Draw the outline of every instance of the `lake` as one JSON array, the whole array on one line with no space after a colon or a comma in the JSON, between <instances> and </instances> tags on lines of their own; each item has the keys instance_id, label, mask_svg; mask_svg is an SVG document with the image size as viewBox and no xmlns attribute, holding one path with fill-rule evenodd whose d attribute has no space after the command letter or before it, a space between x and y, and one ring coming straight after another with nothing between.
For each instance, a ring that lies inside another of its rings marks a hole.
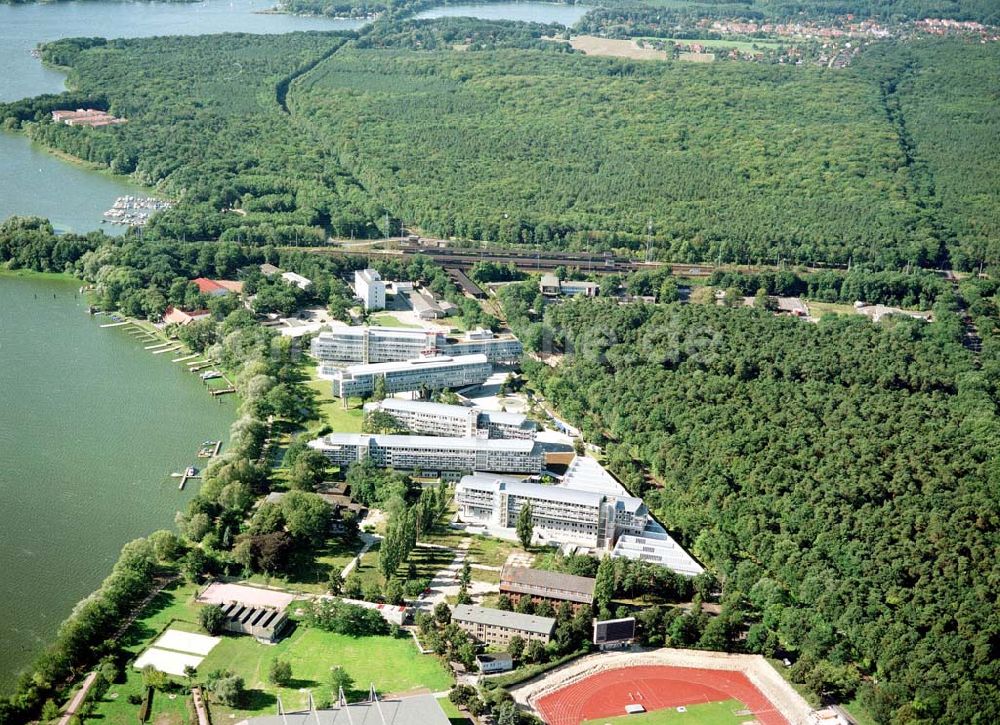
<instances>
[{"instance_id":1,"label":"lake","mask_svg":"<svg viewBox=\"0 0 1000 725\"><path fill-rule=\"evenodd\" d=\"M64 90L64 74L45 67L29 53L40 42L79 36L136 37L222 33L227 32L282 33L300 30L346 30L361 27L366 21L261 13L275 4L275 0L210 0L196 3L100 2L75 0L67 2L0 5L0 93L0 102ZM80 232L102 229L111 234L120 234L124 228L102 223L104 213L119 195L135 194L138 188L119 178L92 171L55 158L33 146L24 135L0 132L0 221L12 215L36 215L49 218L57 230ZM572 25L591 8L582 6L537 2L509 2L493 4L454 5L431 9L416 16L420 18L463 16Z\"/></svg>"},{"instance_id":2,"label":"lake","mask_svg":"<svg viewBox=\"0 0 1000 725\"><path fill-rule=\"evenodd\" d=\"M46 67L29 53L40 42L77 36L136 37L222 33L227 32L282 33L300 30L329 30L360 28L363 20L303 17L259 12L275 5L271 0L210 0L198 3L99 2L85 1L0 5L0 77L0 102L64 90L65 75ZM118 197L142 190L119 178L89 170L58 159L33 146L23 134L0 133L0 220L15 214L48 217L58 231L85 232L100 228L111 234L124 232L124 227L102 224L103 214Z\"/></svg>"},{"instance_id":3,"label":"lake","mask_svg":"<svg viewBox=\"0 0 1000 725\"><path fill-rule=\"evenodd\" d=\"M9 690L18 671L30 664L77 601L99 586L125 541L171 526L175 511L183 507L191 492L179 492L168 473L193 463L197 446L203 439L226 438L235 403L210 398L196 379L166 355L153 355L119 328L100 329L104 317L90 318L76 292L78 283L0 276L0 494L4 503L0 513L0 595L5 614L0 624L0 691ZM269 0L212 0L200 3L68 2L0 6L0 101L61 91L65 78L28 54L38 42L64 37L100 35L115 37L233 32L278 33L310 29L350 29L363 21L258 14L273 3ZM117 196L136 193L137 188L120 179L65 162L32 145L23 134L0 133L0 220L12 214L46 216L61 230L116 229L99 223ZM426 17L462 15L572 24L587 9L546 3L506 3L498 5L451 6L422 14Z\"/></svg>"},{"instance_id":4,"label":"lake","mask_svg":"<svg viewBox=\"0 0 1000 725\"><path fill-rule=\"evenodd\" d=\"M429 19L445 17L472 17L489 20L511 20L549 24L554 23L570 26L574 24L593 8L585 6L538 2L505 2L503 3L455 5L448 5L434 8L418 13L415 17L419 19Z\"/></svg>"},{"instance_id":5,"label":"lake","mask_svg":"<svg viewBox=\"0 0 1000 725\"><path fill-rule=\"evenodd\" d=\"M0 501L0 569L0 597L5 615L0 621L0 690L8 690L17 671L26 666L53 635L74 604L96 588L107 575L123 543L161 528L173 528L174 513L185 505L197 483L180 492L170 473L196 463L197 446L204 440L227 438L234 415L236 400L211 398L198 378L181 363L171 363L172 354L154 355L120 328L101 328L107 317L90 317L73 281L26 279L0 275Z\"/></svg>"}]
</instances>

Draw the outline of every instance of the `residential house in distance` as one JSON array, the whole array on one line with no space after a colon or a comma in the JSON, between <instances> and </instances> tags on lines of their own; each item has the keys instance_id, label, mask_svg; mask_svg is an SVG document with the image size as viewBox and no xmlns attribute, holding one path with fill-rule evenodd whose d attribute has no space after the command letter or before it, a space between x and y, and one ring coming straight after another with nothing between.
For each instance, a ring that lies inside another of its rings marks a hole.
<instances>
[{"instance_id":1,"label":"residential house in distance","mask_svg":"<svg viewBox=\"0 0 1000 725\"><path fill-rule=\"evenodd\" d=\"M66 110L52 111L52 120L57 123L63 123L70 126L85 126L95 128L126 123L127 119L115 117L104 111L93 109L78 109L74 111Z\"/></svg>"},{"instance_id":2,"label":"residential house in distance","mask_svg":"<svg viewBox=\"0 0 1000 725\"><path fill-rule=\"evenodd\" d=\"M582 295L590 297L598 296L600 287L598 283L578 280L560 280L553 274L547 273L542 275L539 286L541 294L552 297L557 296L573 296Z\"/></svg>"},{"instance_id":3,"label":"residential house in distance","mask_svg":"<svg viewBox=\"0 0 1000 725\"><path fill-rule=\"evenodd\" d=\"M526 641L537 640L547 644L551 640L555 627L556 619L478 606L458 604L453 607L452 621L478 641L490 646L506 646L514 636L519 636Z\"/></svg>"},{"instance_id":4,"label":"residential house in distance","mask_svg":"<svg viewBox=\"0 0 1000 725\"><path fill-rule=\"evenodd\" d=\"M211 297L242 293L243 283L238 281L230 280L212 280L201 277L192 280L198 287L200 293Z\"/></svg>"},{"instance_id":5,"label":"residential house in distance","mask_svg":"<svg viewBox=\"0 0 1000 725\"><path fill-rule=\"evenodd\" d=\"M312 281L303 276L293 272L285 272L281 274L281 278L287 283L295 286L302 290L307 290L312 285Z\"/></svg>"},{"instance_id":6,"label":"residential house in distance","mask_svg":"<svg viewBox=\"0 0 1000 725\"><path fill-rule=\"evenodd\" d=\"M423 401L388 398L382 401L365 403L364 408L365 415L377 412L386 413L408 431L416 434L458 437L473 437L499 439L521 439L530 440L535 437L536 425L522 414L481 410L476 408Z\"/></svg>"},{"instance_id":7,"label":"residential house in distance","mask_svg":"<svg viewBox=\"0 0 1000 725\"><path fill-rule=\"evenodd\" d=\"M569 602L577 612L581 608L592 608L594 599L594 589L596 580L592 578L519 566L504 566L500 575L499 592L508 596L515 605L524 597L529 597L536 604L546 600L557 606L563 602Z\"/></svg>"},{"instance_id":8,"label":"residential house in distance","mask_svg":"<svg viewBox=\"0 0 1000 725\"><path fill-rule=\"evenodd\" d=\"M557 276L551 273L545 273L541 275L540 286L540 293L546 296L559 296L561 292L560 282Z\"/></svg>"},{"instance_id":9,"label":"residential house in distance","mask_svg":"<svg viewBox=\"0 0 1000 725\"><path fill-rule=\"evenodd\" d=\"M320 375L332 380L332 392L335 397L344 398L370 395L375 391L375 380L383 379L386 394L464 387L483 384L492 372L492 366L484 355L466 355L453 357L442 356L396 362L356 365L330 372L325 366L321 366Z\"/></svg>"},{"instance_id":10,"label":"residential house in distance","mask_svg":"<svg viewBox=\"0 0 1000 725\"><path fill-rule=\"evenodd\" d=\"M475 470L513 473L538 474L542 467L542 449L532 440L486 440L482 439L422 436L333 433L309 442L310 447L320 451L335 465L344 467L367 458L378 467L446 474L464 473Z\"/></svg>"},{"instance_id":11,"label":"residential house in distance","mask_svg":"<svg viewBox=\"0 0 1000 725\"><path fill-rule=\"evenodd\" d=\"M503 652L501 653L492 653L478 654L476 657L477 666L482 674L491 674L509 671L513 669L513 663L512 656L508 653Z\"/></svg>"},{"instance_id":12,"label":"residential house in distance","mask_svg":"<svg viewBox=\"0 0 1000 725\"><path fill-rule=\"evenodd\" d=\"M386 286L377 270L369 268L362 270L355 271L355 279L354 290L357 297L361 299L363 305L366 310L381 310L385 308L386 302Z\"/></svg>"},{"instance_id":13,"label":"residential house in distance","mask_svg":"<svg viewBox=\"0 0 1000 725\"><path fill-rule=\"evenodd\" d=\"M264 263L259 266L259 269L262 274L267 277L272 277L281 273L281 269L275 266L268 263Z\"/></svg>"},{"instance_id":14,"label":"residential house in distance","mask_svg":"<svg viewBox=\"0 0 1000 725\"><path fill-rule=\"evenodd\" d=\"M211 316L210 310L201 310L187 311L171 306L165 310L162 320L163 325L176 324L185 326L199 320L205 319Z\"/></svg>"}]
</instances>

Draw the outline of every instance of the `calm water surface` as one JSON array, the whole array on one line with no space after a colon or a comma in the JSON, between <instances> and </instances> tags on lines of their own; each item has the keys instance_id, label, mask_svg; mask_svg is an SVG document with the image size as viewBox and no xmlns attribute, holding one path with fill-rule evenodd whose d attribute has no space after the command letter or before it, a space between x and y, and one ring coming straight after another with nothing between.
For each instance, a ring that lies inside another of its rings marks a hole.
<instances>
[{"instance_id":1,"label":"calm water surface","mask_svg":"<svg viewBox=\"0 0 1000 725\"><path fill-rule=\"evenodd\" d=\"M330 30L359 28L363 21L267 14L259 12L275 5L271 0L210 0L198 3L114 2L77 1L0 6L0 102L64 90L65 75L47 68L29 52L40 42L75 36L136 37L205 34L228 32L283 33L301 30ZM0 220L14 214L47 216L58 230L84 232L100 228L110 233L120 233L124 228L102 223L104 213L118 196L137 193L138 188L120 179L87 170L52 157L32 145L23 134L0 133Z\"/></svg>"},{"instance_id":2,"label":"calm water surface","mask_svg":"<svg viewBox=\"0 0 1000 725\"><path fill-rule=\"evenodd\" d=\"M231 400L220 405L182 365L169 363L170 354L154 356L119 328L100 329L101 318L89 318L72 282L31 280L0 276L0 502L0 607L0 690L9 689L17 672L31 662L78 600L98 587L125 541L171 525L174 512L183 507L191 492L179 492L168 474L192 463L198 442L225 436L233 415ZM210 0L199 3L113 2L68 2L0 6L0 102L64 90L64 75L45 68L29 52L37 43L70 36L138 37L155 35L233 32L276 33L313 29L351 29L363 21L258 14L273 4L271 0ZM136 186L62 161L32 145L23 134L0 133L0 220L12 214L46 216L61 230L115 229L99 223L117 196L136 193ZM572 24L588 10L584 7L541 3L505 3L492 5L451 6L425 12L420 17L463 16Z\"/></svg>"},{"instance_id":3,"label":"calm water surface","mask_svg":"<svg viewBox=\"0 0 1000 725\"><path fill-rule=\"evenodd\" d=\"M173 517L197 488L197 483L182 493L168 474L197 462L196 449L201 441L225 437L234 416L235 400L217 403L182 363L171 363L172 354L153 355L120 328L99 328L108 318L88 316L75 282L31 280L0 276L0 502L0 603L5 613L0 620L0 690L9 689L15 676L53 636L59 623L69 614L74 604L100 585L125 542L160 528L172 528Z\"/></svg>"},{"instance_id":4,"label":"calm water surface","mask_svg":"<svg viewBox=\"0 0 1000 725\"><path fill-rule=\"evenodd\" d=\"M593 8L586 6L539 2L505 2L505 3L454 5L444 6L428 10L416 15L417 19L448 17L473 17L490 20L511 20L541 23L557 23L568 26L572 26Z\"/></svg>"}]
</instances>

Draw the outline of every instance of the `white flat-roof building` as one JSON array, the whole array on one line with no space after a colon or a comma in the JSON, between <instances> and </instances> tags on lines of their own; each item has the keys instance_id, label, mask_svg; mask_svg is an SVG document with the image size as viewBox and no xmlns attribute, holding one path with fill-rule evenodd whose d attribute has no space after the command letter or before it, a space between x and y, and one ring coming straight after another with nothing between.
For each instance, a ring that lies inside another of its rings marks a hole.
<instances>
[{"instance_id":1,"label":"white flat-roof building","mask_svg":"<svg viewBox=\"0 0 1000 725\"><path fill-rule=\"evenodd\" d=\"M466 355L454 357L443 356L405 361L356 365L339 370L328 371L321 366L320 374L332 381L333 395L342 398L368 395L374 392L376 379L384 380L386 394L401 392L465 387L484 383L492 372L492 366L484 355Z\"/></svg>"},{"instance_id":2,"label":"white flat-roof building","mask_svg":"<svg viewBox=\"0 0 1000 725\"><path fill-rule=\"evenodd\" d=\"M649 518L649 512L642 500L631 496L610 496L605 494L537 483L515 481L476 473L463 477L456 487L455 499L460 520L498 528L514 528L522 506L530 504L535 534L540 538L609 552L621 534L641 534Z\"/></svg>"},{"instance_id":3,"label":"white flat-roof building","mask_svg":"<svg viewBox=\"0 0 1000 725\"><path fill-rule=\"evenodd\" d=\"M382 401L366 403L364 407L365 414L383 412L391 416L404 428L413 433L439 436L524 439L533 440L536 430L535 424L522 415L513 413L488 411L477 408L429 402L389 398Z\"/></svg>"},{"instance_id":4,"label":"white flat-roof building","mask_svg":"<svg viewBox=\"0 0 1000 725\"><path fill-rule=\"evenodd\" d=\"M281 278L287 283L295 286L302 290L306 290L312 285L312 281L303 276L293 272L285 272L281 274Z\"/></svg>"},{"instance_id":5,"label":"white flat-roof building","mask_svg":"<svg viewBox=\"0 0 1000 725\"><path fill-rule=\"evenodd\" d=\"M612 557L646 561L669 569L682 575L695 576L703 572L703 567L688 554L680 545L664 532L647 531L640 535L627 534L619 537L612 552Z\"/></svg>"},{"instance_id":6,"label":"white flat-roof building","mask_svg":"<svg viewBox=\"0 0 1000 725\"><path fill-rule=\"evenodd\" d=\"M492 439L420 436L333 433L310 442L309 446L321 452L334 464L344 467L365 459L372 461L377 467L444 473L462 473L478 470L505 473L538 474L543 466L543 451L532 440Z\"/></svg>"},{"instance_id":7,"label":"white flat-roof building","mask_svg":"<svg viewBox=\"0 0 1000 725\"><path fill-rule=\"evenodd\" d=\"M361 300L366 310L380 310L385 308L385 285L376 269L367 269L355 271L355 293Z\"/></svg>"},{"instance_id":8,"label":"white flat-roof building","mask_svg":"<svg viewBox=\"0 0 1000 725\"><path fill-rule=\"evenodd\" d=\"M405 361L436 354L459 355L483 354L492 363L508 363L517 362L523 352L523 346L517 338L510 335L496 336L489 330L472 330L459 339L449 338L441 331L368 326L339 327L320 333L311 343L311 353L320 363L320 374L332 374L338 363L371 363Z\"/></svg>"}]
</instances>

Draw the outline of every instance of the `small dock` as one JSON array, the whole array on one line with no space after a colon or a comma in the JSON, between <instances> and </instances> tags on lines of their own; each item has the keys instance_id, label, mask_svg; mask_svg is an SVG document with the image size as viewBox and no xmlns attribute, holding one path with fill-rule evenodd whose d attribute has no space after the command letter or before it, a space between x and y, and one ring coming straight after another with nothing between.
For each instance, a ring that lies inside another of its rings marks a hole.
<instances>
[{"instance_id":1,"label":"small dock","mask_svg":"<svg viewBox=\"0 0 1000 725\"><path fill-rule=\"evenodd\" d=\"M131 323L128 321L122 321L118 322L107 323L99 326L102 328L110 328L128 325Z\"/></svg>"},{"instance_id":2,"label":"small dock","mask_svg":"<svg viewBox=\"0 0 1000 725\"><path fill-rule=\"evenodd\" d=\"M185 472L183 473L175 473L177 472L171 474L172 477L180 479L179 483L178 490L184 490L186 484L189 479L201 479L202 475L198 473L190 475Z\"/></svg>"},{"instance_id":3,"label":"small dock","mask_svg":"<svg viewBox=\"0 0 1000 725\"><path fill-rule=\"evenodd\" d=\"M192 354L186 355L178 358L172 359L171 362L183 362L200 356L197 352Z\"/></svg>"},{"instance_id":4,"label":"small dock","mask_svg":"<svg viewBox=\"0 0 1000 725\"><path fill-rule=\"evenodd\" d=\"M159 349L152 352L152 354L174 353L181 349L183 345L177 344L167 343L174 346Z\"/></svg>"},{"instance_id":5,"label":"small dock","mask_svg":"<svg viewBox=\"0 0 1000 725\"><path fill-rule=\"evenodd\" d=\"M159 344L149 345L144 347L145 350L155 350L167 347L172 345L176 343L169 342L157 343Z\"/></svg>"},{"instance_id":6,"label":"small dock","mask_svg":"<svg viewBox=\"0 0 1000 725\"><path fill-rule=\"evenodd\" d=\"M216 441L208 441L202 445L197 454L198 458L213 458L218 456L222 446L222 440Z\"/></svg>"}]
</instances>

